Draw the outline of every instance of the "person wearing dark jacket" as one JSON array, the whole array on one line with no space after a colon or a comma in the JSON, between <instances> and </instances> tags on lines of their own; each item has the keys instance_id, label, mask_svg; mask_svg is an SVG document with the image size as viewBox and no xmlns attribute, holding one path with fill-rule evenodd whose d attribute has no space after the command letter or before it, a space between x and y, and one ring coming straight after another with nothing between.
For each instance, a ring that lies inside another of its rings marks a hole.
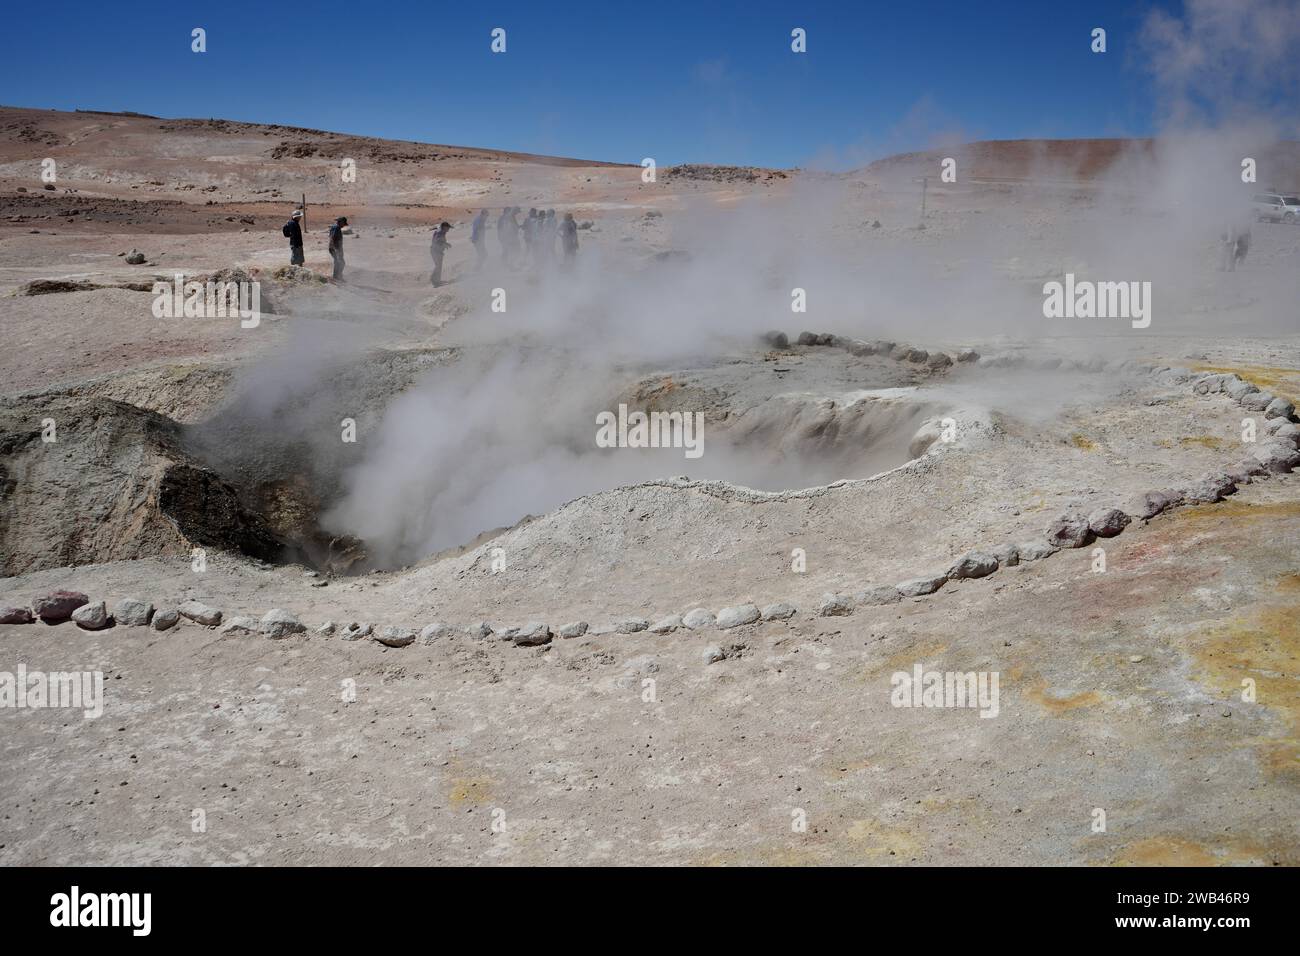
<instances>
[{"instance_id":1,"label":"person wearing dark jacket","mask_svg":"<svg viewBox=\"0 0 1300 956\"><path fill-rule=\"evenodd\" d=\"M302 217L302 210L294 210L291 218L284 226L282 230L284 236L289 239L291 258L290 264L297 266L304 265L305 261L303 239L300 221Z\"/></svg>"},{"instance_id":2,"label":"person wearing dark jacket","mask_svg":"<svg viewBox=\"0 0 1300 956\"><path fill-rule=\"evenodd\" d=\"M335 223L329 230L329 242L328 249L333 261L333 279L341 281L345 265L343 249L343 230L348 224L347 217L338 217Z\"/></svg>"},{"instance_id":3,"label":"person wearing dark jacket","mask_svg":"<svg viewBox=\"0 0 1300 956\"><path fill-rule=\"evenodd\" d=\"M443 259L446 251L450 244L447 239L447 234L451 227L449 222L443 221L433 235L431 243L431 254L434 266L431 281L432 285L439 286L442 282L442 275Z\"/></svg>"}]
</instances>

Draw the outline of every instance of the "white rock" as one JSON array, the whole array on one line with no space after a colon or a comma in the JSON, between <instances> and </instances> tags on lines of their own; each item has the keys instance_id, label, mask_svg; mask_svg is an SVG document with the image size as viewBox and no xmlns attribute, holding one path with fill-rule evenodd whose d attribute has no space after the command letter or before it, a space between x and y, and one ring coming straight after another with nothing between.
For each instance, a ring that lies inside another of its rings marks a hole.
<instances>
[{"instance_id":1,"label":"white rock","mask_svg":"<svg viewBox=\"0 0 1300 956\"><path fill-rule=\"evenodd\" d=\"M761 615L762 620L766 621L779 620L787 620L792 617L797 613L796 609L793 605L783 602L777 602L766 606L762 608Z\"/></svg>"},{"instance_id":2,"label":"white rock","mask_svg":"<svg viewBox=\"0 0 1300 956\"><path fill-rule=\"evenodd\" d=\"M896 589L905 597L913 597L931 594L937 591L948 581L946 573L915 578L896 584Z\"/></svg>"},{"instance_id":3,"label":"white rock","mask_svg":"<svg viewBox=\"0 0 1300 956\"><path fill-rule=\"evenodd\" d=\"M696 608L687 612L683 617L683 625L687 628L693 630L701 629L713 626L716 619L712 613L702 608Z\"/></svg>"},{"instance_id":4,"label":"white rock","mask_svg":"<svg viewBox=\"0 0 1300 956\"><path fill-rule=\"evenodd\" d=\"M452 625L442 622L435 622L428 625L422 629L419 635L419 639L422 644L430 644L440 639L453 637L457 630Z\"/></svg>"},{"instance_id":5,"label":"white rock","mask_svg":"<svg viewBox=\"0 0 1300 956\"><path fill-rule=\"evenodd\" d=\"M72 621L78 626L87 630L99 630L108 626L108 614L105 602L101 601L82 605L74 610L71 615Z\"/></svg>"},{"instance_id":6,"label":"white rock","mask_svg":"<svg viewBox=\"0 0 1300 956\"><path fill-rule=\"evenodd\" d=\"M187 601L177 608L179 615L204 626L215 626L221 623L222 617L222 612L197 601Z\"/></svg>"},{"instance_id":7,"label":"white rock","mask_svg":"<svg viewBox=\"0 0 1300 956\"><path fill-rule=\"evenodd\" d=\"M293 634L305 632L306 628L297 618L294 614L284 609L277 608L269 611L262 617L259 626L260 632L271 639L281 639L286 638Z\"/></svg>"},{"instance_id":8,"label":"white rock","mask_svg":"<svg viewBox=\"0 0 1300 956\"><path fill-rule=\"evenodd\" d=\"M716 621L717 627L721 629L728 629L753 623L760 619L760 611L754 604L745 604L737 606L724 607L718 613Z\"/></svg>"},{"instance_id":9,"label":"white rock","mask_svg":"<svg viewBox=\"0 0 1300 956\"><path fill-rule=\"evenodd\" d=\"M316 633L322 636L331 636L336 632L337 627L334 621L327 621L316 629Z\"/></svg>"},{"instance_id":10,"label":"white rock","mask_svg":"<svg viewBox=\"0 0 1300 956\"><path fill-rule=\"evenodd\" d=\"M902 598L902 594L895 587L884 585L868 587L854 594L854 601L860 606L883 606L899 602Z\"/></svg>"},{"instance_id":11,"label":"white rock","mask_svg":"<svg viewBox=\"0 0 1300 956\"><path fill-rule=\"evenodd\" d=\"M950 579L957 579L980 578L994 573L999 567L999 560L990 553L978 551L971 551L954 563L947 574Z\"/></svg>"},{"instance_id":12,"label":"white rock","mask_svg":"<svg viewBox=\"0 0 1300 956\"><path fill-rule=\"evenodd\" d=\"M589 625L584 621L577 621L562 626L559 630L559 636L564 639L572 639L580 637L587 633Z\"/></svg>"},{"instance_id":13,"label":"white rock","mask_svg":"<svg viewBox=\"0 0 1300 956\"><path fill-rule=\"evenodd\" d=\"M725 660L726 655L721 646L715 644L707 646L703 649L702 656L706 665L708 665Z\"/></svg>"}]
</instances>

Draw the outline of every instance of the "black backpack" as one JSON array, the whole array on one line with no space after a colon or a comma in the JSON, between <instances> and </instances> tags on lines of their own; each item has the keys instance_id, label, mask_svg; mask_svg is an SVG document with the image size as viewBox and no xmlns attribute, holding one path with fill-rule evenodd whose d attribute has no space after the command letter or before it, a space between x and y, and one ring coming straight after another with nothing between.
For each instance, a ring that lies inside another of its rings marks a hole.
<instances>
[{"instance_id":1,"label":"black backpack","mask_svg":"<svg viewBox=\"0 0 1300 956\"><path fill-rule=\"evenodd\" d=\"M292 222L287 222L282 228L282 233L284 237L288 238L292 236Z\"/></svg>"}]
</instances>

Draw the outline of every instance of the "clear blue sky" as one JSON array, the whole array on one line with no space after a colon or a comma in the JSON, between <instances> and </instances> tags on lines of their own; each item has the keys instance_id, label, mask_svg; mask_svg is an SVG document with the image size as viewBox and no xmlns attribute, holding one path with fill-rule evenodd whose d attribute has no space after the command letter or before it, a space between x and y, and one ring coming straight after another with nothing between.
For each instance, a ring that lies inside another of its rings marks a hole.
<instances>
[{"instance_id":1,"label":"clear blue sky","mask_svg":"<svg viewBox=\"0 0 1300 956\"><path fill-rule=\"evenodd\" d=\"M943 133L960 139L1145 135L1154 131L1153 94L1136 52L1136 32L1151 3L982 0L814 3L590 2L423 2L179 3L70 1L54 5L18 1L7 6L4 56L0 63L0 103L62 109L132 110L170 117L213 117L304 126L359 134L632 162L651 155L661 164L689 161L766 165L854 165L886 153L925 147ZM1108 53L1090 53L1090 30L1097 25L1108 29ZM491 54L489 31L496 26L507 30L507 53ZM208 53L192 54L190 32L196 26L207 30ZM808 53L790 52L790 30L807 29Z\"/></svg>"}]
</instances>

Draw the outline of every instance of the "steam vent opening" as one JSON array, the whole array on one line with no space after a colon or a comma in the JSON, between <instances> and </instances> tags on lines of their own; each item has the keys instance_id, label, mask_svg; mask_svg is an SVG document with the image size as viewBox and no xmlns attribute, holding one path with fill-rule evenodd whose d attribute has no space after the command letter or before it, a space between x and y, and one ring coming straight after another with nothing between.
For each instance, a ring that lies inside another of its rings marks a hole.
<instances>
[{"instance_id":1,"label":"steam vent opening","mask_svg":"<svg viewBox=\"0 0 1300 956\"><path fill-rule=\"evenodd\" d=\"M842 348L789 345L779 349L759 341L721 360L651 374L553 375L553 361L531 352L523 365L514 353L372 355L363 362L334 367L268 395L267 373L252 372L234 381L214 414L181 430L181 444L207 468L172 468L164 481L163 509L191 540L234 548L252 558L303 565L338 576L403 567L441 553L475 546L526 518L551 511L576 497L672 478L723 482L764 493L797 490L890 471L926 453L936 438L944 404L934 399L928 387L950 375L950 367L892 356L887 343L868 355ZM356 442L337 439L335 422L363 421ZM503 367L513 375L514 391L496 388ZM210 485L221 493L195 494Z\"/></svg>"}]
</instances>

